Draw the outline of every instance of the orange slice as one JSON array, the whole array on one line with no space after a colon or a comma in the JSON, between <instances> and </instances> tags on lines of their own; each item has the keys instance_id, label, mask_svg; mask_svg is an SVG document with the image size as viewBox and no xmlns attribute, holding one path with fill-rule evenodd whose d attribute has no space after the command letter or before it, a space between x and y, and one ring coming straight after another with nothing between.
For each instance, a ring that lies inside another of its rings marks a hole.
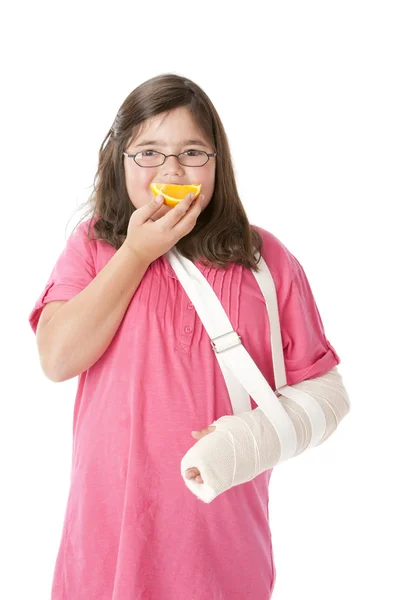
<instances>
[{"instance_id":1,"label":"orange slice","mask_svg":"<svg viewBox=\"0 0 400 600\"><path fill-rule=\"evenodd\" d=\"M151 183L150 188L154 196L161 194L164 198L166 205L173 207L183 200L190 192L195 194L194 198L197 198L199 196L201 189L201 184L181 185L175 184L171 184Z\"/></svg>"}]
</instances>

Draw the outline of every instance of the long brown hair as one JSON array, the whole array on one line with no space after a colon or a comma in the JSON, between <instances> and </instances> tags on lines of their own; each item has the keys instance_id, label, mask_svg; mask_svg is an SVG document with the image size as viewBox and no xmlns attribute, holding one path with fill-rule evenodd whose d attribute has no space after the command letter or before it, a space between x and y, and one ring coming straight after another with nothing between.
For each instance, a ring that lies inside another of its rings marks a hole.
<instances>
[{"instance_id":1,"label":"long brown hair","mask_svg":"<svg viewBox=\"0 0 400 600\"><path fill-rule=\"evenodd\" d=\"M211 142L217 154L214 192L209 204L199 216L193 230L177 242L176 247L181 254L193 261L199 260L206 266L216 266L224 268L232 262L259 271L257 252L261 253L262 239L259 233L251 227L238 193L228 140L221 120L210 99L199 86L187 78L174 74L162 74L146 81L132 91L120 107L113 123L100 147L98 166L93 185L94 189L84 206L89 205L89 210L83 218L90 214L96 238L90 237L91 225L88 229L89 240L100 239L118 249L125 241L130 218L135 209L126 190L122 153L130 142L135 138L142 124L150 118L178 107L187 107L196 123Z\"/></svg>"}]
</instances>

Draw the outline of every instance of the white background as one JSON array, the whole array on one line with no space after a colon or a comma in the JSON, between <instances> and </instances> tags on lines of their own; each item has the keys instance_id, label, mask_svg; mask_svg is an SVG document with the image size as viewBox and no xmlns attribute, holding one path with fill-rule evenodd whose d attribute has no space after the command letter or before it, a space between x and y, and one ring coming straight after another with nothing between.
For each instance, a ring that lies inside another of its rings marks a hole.
<instances>
[{"instance_id":1,"label":"white background","mask_svg":"<svg viewBox=\"0 0 400 600\"><path fill-rule=\"evenodd\" d=\"M36 341L27 319L79 215L76 211L91 192L99 147L124 99L138 84L155 75L171 72L190 77L207 92L221 117L229 137L240 194L250 220L272 232L294 253L306 271L328 335L342 362L339 368L352 401L352 411L325 444L275 468L270 487L270 515L277 574L273 600L391 599L400 597L398 487L399 391L395 384L399 372L398 219L394 216L399 204L399 32L398 3L383 1L245 2L242 7L214 2L20 2L2 9L1 57L2 62L1 127L2 386L1 391L1 562L0 597L9 600L48 600L68 492L72 434L72 415L77 379L57 384L49 381L40 369Z\"/></svg>"}]
</instances>

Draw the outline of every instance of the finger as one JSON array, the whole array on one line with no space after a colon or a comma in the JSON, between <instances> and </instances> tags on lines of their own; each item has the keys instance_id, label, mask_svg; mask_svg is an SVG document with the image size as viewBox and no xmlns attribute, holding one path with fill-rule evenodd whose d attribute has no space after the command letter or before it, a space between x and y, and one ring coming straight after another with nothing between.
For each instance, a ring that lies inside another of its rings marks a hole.
<instances>
[{"instance_id":1,"label":"finger","mask_svg":"<svg viewBox=\"0 0 400 600\"><path fill-rule=\"evenodd\" d=\"M199 431L192 431L191 434L196 440L200 439L206 435L215 431L216 427L217 426L209 426Z\"/></svg>"},{"instance_id":2,"label":"finger","mask_svg":"<svg viewBox=\"0 0 400 600\"><path fill-rule=\"evenodd\" d=\"M204 483L204 482L198 469L194 468L193 468L186 471L186 478L190 480L194 479L199 483Z\"/></svg>"},{"instance_id":3,"label":"finger","mask_svg":"<svg viewBox=\"0 0 400 600\"><path fill-rule=\"evenodd\" d=\"M197 199L194 201L194 193L189 194L170 211L159 220L161 224L164 224L168 227L174 228L181 223L184 228L187 224L187 220L185 217L189 218L189 216L197 219L197 218L201 211L201 206Z\"/></svg>"},{"instance_id":4,"label":"finger","mask_svg":"<svg viewBox=\"0 0 400 600\"><path fill-rule=\"evenodd\" d=\"M149 220L154 213L160 209L164 202L164 197L160 194L159 194L146 204L140 208L136 209L135 213L139 222L140 223L144 223Z\"/></svg>"},{"instance_id":5,"label":"finger","mask_svg":"<svg viewBox=\"0 0 400 600\"><path fill-rule=\"evenodd\" d=\"M191 468L186 471L186 477L189 479L194 479L195 477L200 475L200 473L198 469L196 468Z\"/></svg>"}]
</instances>

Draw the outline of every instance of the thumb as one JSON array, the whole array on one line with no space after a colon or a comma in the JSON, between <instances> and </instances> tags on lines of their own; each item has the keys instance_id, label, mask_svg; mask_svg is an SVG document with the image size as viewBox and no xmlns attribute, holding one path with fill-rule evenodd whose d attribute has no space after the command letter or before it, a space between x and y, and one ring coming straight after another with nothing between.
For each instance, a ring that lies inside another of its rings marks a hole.
<instances>
[{"instance_id":1,"label":"thumb","mask_svg":"<svg viewBox=\"0 0 400 600\"><path fill-rule=\"evenodd\" d=\"M158 207L164 203L164 198L162 194L159 194L148 203L151 204L152 204L154 200L155 205Z\"/></svg>"}]
</instances>

